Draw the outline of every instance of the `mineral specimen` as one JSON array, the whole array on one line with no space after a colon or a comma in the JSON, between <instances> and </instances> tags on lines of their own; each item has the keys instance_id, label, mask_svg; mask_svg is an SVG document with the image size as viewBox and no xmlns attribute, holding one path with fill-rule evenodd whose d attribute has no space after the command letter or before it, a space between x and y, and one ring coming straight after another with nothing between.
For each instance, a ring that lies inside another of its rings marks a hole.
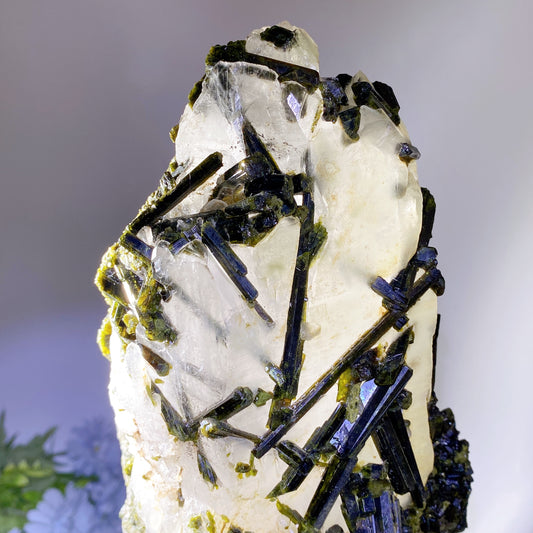
<instances>
[{"instance_id":1,"label":"mineral specimen","mask_svg":"<svg viewBox=\"0 0 533 533\"><path fill-rule=\"evenodd\" d=\"M317 47L305 31L284 23L252 32L248 39L213 47L206 60L206 75L194 86L179 125L170 132L177 151L156 190L103 259L96 282L111 307L99 335L101 349L111 360L110 394L122 449L127 498L122 513L124 531L137 532L356 532L462 531L466 526L466 504L472 481L467 442L458 440L451 411L438 411L432 384L437 324L436 298L445 288L433 248L429 246L435 206L431 194L417 185L416 160L419 156L400 118L398 101L389 85L370 81L362 74L319 78Z\"/></svg>"}]
</instances>

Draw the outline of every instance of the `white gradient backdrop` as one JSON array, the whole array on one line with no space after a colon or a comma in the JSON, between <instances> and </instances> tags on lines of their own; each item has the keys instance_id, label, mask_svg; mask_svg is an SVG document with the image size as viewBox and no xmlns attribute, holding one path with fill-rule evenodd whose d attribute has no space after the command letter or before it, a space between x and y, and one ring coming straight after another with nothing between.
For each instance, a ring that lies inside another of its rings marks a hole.
<instances>
[{"instance_id":1,"label":"white gradient backdrop","mask_svg":"<svg viewBox=\"0 0 533 533\"><path fill-rule=\"evenodd\" d=\"M323 0L197 0L188 3L182 0L4 0L0 1L0 410L6 409L8 429L23 439L58 424L57 446L63 445L68 428L96 415L111 416L106 397L107 363L99 354L93 337L106 308L91 282L103 251L113 242L157 183L173 152L167 133L180 116L191 87L202 75L204 58L211 45L245 37L251 29L286 19L306 29L320 46L322 75L361 71L393 86L414 144L421 150L420 180L436 197L438 207L433 243L438 249L448 288L439 303L442 317L436 387L441 407L453 407L461 435L470 441L475 480L469 511L469 533L533 533L529 504L533 493L532 428L533 352L530 341L533 210L532 120L533 116L532 7L531 1Z\"/></svg>"}]
</instances>

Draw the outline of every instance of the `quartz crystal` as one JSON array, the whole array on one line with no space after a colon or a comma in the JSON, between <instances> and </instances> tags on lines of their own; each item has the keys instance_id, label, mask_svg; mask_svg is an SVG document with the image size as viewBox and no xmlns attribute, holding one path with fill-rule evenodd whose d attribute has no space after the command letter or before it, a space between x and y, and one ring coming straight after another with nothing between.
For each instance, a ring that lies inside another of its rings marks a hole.
<instances>
[{"instance_id":1,"label":"quartz crystal","mask_svg":"<svg viewBox=\"0 0 533 533\"><path fill-rule=\"evenodd\" d=\"M205 76L194 86L179 124L171 132L176 152L157 189L104 257L95 281L111 307L99 334L100 347L111 360L110 394L118 431L128 496L122 510L123 531L157 533L198 532L369 532L462 531L466 526L466 504L472 480L466 441L459 441L451 411L438 411L432 388L438 318L436 300L445 287L430 240L435 200L418 183L416 165L419 154L400 119L398 101L389 85L370 81L362 74L319 78L317 46L305 31L286 23L253 31L247 40L213 47L207 57Z\"/></svg>"}]
</instances>

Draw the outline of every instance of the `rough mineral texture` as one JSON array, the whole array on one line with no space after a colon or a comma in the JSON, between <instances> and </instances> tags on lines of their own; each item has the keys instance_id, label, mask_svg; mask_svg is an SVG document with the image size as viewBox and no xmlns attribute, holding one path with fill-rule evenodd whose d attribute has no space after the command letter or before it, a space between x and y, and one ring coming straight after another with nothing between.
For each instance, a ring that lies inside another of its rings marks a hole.
<instances>
[{"instance_id":1,"label":"rough mineral texture","mask_svg":"<svg viewBox=\"0 0 533 533\"><path fill-rule=\"evenodd\" d=\"M467 442L458 440L451 411L438 411L432 391L437 322L436 299L445 287L430 240L435 206L432 196L417 183L416 160L419 156L399 116L399 105L389 85L370 81L362 74L319 78L317 46L305 31L286 23L253 31L247 40L214 47L207 56L205 76L194 86L179 124L171 132L176 152L158 187L103 260L96 280L111 308L98 337L103 351L111 360L110 394L122 450L127 496L122 512L124 531L157 533L198 532L371 532L462 531L466 526L465 514L471 479Z\"/></svg>"}]
</instances>

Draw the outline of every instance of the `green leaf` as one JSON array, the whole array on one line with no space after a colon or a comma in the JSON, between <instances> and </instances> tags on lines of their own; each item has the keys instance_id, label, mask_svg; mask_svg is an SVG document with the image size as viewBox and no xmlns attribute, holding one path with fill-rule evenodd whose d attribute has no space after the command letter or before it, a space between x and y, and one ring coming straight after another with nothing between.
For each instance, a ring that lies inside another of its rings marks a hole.
<instances>
[{"instance_id":1,"label":"green leaf","mask_svg":"<svg viewBox=\"0 0 533 533\"><path fill-rule=\"evenodd\" d=\"M25 525L26 521L26 517L25 513L19 513L16 509L0 510L0 533L8 533L11 529L16 528L21 528Z\"/></svg>"}]
</instances>

